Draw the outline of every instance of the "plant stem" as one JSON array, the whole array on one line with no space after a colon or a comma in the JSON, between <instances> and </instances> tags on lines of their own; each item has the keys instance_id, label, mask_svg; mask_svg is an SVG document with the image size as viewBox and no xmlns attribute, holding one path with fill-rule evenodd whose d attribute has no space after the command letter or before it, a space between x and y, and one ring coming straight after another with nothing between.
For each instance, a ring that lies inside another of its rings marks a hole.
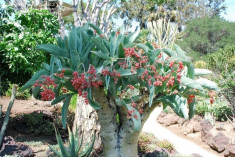
<instances>
[{"instance_id":1,"label":"plant stem","mask_svg":"<svg viewBox=\"0 0 235 157\"><path fill-rule=\"evenodd\" d=\"M8 124L10 116L10 112L13 106L16 95L17 89L17 85L13 85L12 89L12 93L10 102L8 106L8 107L4 120L3 124L1 128L0 137L0 147L2 144L2 142L6 128Z\"/></svg>"}]
</instances>

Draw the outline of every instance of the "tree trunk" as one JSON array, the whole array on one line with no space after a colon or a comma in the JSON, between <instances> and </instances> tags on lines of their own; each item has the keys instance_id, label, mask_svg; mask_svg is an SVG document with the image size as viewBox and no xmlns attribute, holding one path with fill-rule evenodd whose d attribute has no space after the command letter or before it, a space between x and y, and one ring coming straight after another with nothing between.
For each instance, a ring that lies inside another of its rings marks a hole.
<instances>
[{"instance_id":1,"label":"tree trunk","mask_svg":"<svg viewBox=\"0 0 235 157\"><path fill-rule=\"evenodd\" d=\"M79 137L83 136L84 141L84 145L86 143L90 143L94 131L96 131L96 138L94 148L99 148L101 145L101 141L99 133L100 133L100 126L98 122L98 117L96 111L90 105L86 105L83 98L82 97L78 97L77 102L75 117L74 123L73 126L73 133L77 129Z\"/></svg>"},{"instance_id":2,"label":"tree trunk","mask_svg":"<svg viewBox=\"0 0 235 157\"><path fill-rule=\"evenodd\" d=\"M94 89L93 92L94 99L101 104L101 109L97 110L99 121L101 127L100 134L102 142L104 155L106 157L138 157L138 149L137 151L138 138L140 131L138 132L134 130L134 123L132 119L126 117L128 112L125 106L117 106L117 105L114 100L109 94L105 95L105 92L101 89ZM141 130L142 128L144 123L147 119L152 111L157 105L153 105L150 109L147 104L147 108L143 114L141 118ZM119 120L117 120L117 113L119 116Z\"/></svg>"}]
</instances>

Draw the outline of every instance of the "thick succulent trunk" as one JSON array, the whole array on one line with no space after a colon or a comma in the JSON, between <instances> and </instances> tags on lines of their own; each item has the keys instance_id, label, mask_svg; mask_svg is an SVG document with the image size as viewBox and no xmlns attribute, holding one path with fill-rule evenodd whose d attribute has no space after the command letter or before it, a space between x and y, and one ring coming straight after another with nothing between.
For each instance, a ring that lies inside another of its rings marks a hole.
<instances>
[{"instance_id":1,"label":"thick succulent trunk","mask_svg":"<svg viewBox=\"0 0 235 157\"><path fill-rule=\"evenodd\" d=\"M101 141L99 133L100 133L100 126L98 120L98 116L95 110L90 105L86 105L83 98L82 97L78 97L76 109L75 116L74 124L73 125L73 131L75 132L76 128L77 129L79 137L83 136L84 143L90 143L90 142L92 138L92 134L96 131L96 138L94 148L99 148L101 145Z\"/></svg>"},{"instance_id":2,"label":"thick succulent trunk","mask_svg":"<svg viewBox=\"0 0 235 157\"><path fill-rule=\"evenodd\" d=\"M137 148L138 138L140 132L136 132L134 129L134 124L132 120L128 118L127 117L127 112L128 114L126 107L122 106L117 106L115 103L114 99L108 95L105 95L104 91L101 89L94 89L93 92L94 99L101 104L101 109L97 110L99 121L101 127L100 134L103 147L104 155L106 157L138 157L138 152ZM152 107L145 110L147 111L143 113L144 119L142 116L142 124L141 128L146 120L153 109L153 107ZM118 116L120 118L117 118L117 114Z\"/></svg>"}]
</instances>

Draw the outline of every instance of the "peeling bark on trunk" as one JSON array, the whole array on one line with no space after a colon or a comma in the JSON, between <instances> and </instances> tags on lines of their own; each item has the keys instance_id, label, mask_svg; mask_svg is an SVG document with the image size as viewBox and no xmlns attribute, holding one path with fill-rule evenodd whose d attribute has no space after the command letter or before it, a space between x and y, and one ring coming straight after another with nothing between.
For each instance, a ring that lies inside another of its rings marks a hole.
<instances>
[{"instance_id":1,"label":"peeling bark on trunk","mask_svg":"<svg viewBox=\"0 0 235 157\"><path fill-rule=\"evenodd\" d=\"M82 97L78 97L76 109L75 118L73 126L73 131L75 132L76 128L77 130L79 135L78 137L84 136L83 137L84 143L90 143L94 131L96 131L96 138L94 148L98 148L101 146L100 131L100 126L98 122L98 116L95 110L90 105L86 105L83 98Z\"/></svg>"}]
</instances>

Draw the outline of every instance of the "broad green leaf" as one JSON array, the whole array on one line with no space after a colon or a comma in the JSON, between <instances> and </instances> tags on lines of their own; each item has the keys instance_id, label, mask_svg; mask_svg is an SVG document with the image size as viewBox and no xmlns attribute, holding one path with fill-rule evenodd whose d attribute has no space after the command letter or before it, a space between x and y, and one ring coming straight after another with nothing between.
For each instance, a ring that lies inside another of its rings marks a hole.
<instances>
[{"instance_id":1,"label":"broad green leaf","mask_svg":"<svg viewBox=\"0 0 235 157\"><path fill-rule=\"evenodd\" d=\"M125 69L122 67L120 67L116 72L121 74L122 77L135 75L137 73L135 72L131 72L131 70L129 69Z\"/></svg>"},{"instance_id":2,"label":"broad green leaf","mask_svg":"<svg viewBox=\"0 0 235 157\"><path fill-rule=\"evenodd\" d=\"M219 92L220 90L220 89L215 82L209 80L204 78L200 78L196 80L197 84L198 82L202 87L212 90Z\"/></svg>"},{"instance_id":3,"label":"broad green leaf","mask_svg":"<svg viewBox=\"0 0 235 157\"><path fill-rule=\"evenodd\" d=\"M195 76L209 75L212 74L212 71L211 71L207 69L202 69L196 68L194 69L195 71Z\"/></svg>"},{"instance_id":4,"label":"broad green leaf","mask_svg":"<svg viewBox=\"0 0 235 157\"><path fill-rule=\"evenodd\" d=\"M166 105L170 106L175 113L179 116L186 119L187 117L188 119L187 109L188 111L187 106L187 99L183 97L181 97L177 95L167 95L169 96L165 96L161 98L160 97L160 101L165 105Z\"/></svg>"},{"instance_id":5,"label":"broad green leaf","mask_svg":"<svg viewBox=\"0 0 235 157\"><path fill-rule=\"evenodd\" d=\"M149 93L150 91L149 99L149 107L153 106L152 105L154 94L155 90L155 86L153 84L150 88L150 89Z\"/></svg>"},{"instance_id":6,"label":"broad green leaf","mask_svg":"<svg viewBox=\"0 0 235 157\"><path fill-rule=\"evenodd\" d=\"M110 44L111 42L110 49L110 56L113 57L114 57L116 49L118 45L117 44L117 38L115 32L112 34L111 35Z\"/></svg>"},{"instance_id":7,"label":"broad green leaf","mask_svg":"<svg viewBox=\"0 0 235 157\"><path fill-rule=\"evenodd\" d=\"M110 58L105 54L100 51L92 51L90 52L98 56L103 59L108 60L110 60Z\"/></svg>"},{"instance_id":8,"label":"broad green leaf","mask_svg":"<svg viewBox=\"0 0 235 157\"><path fill-rule=\"evenodd\" d=\"M36 50L42 50L47 52L57 57L60 57L69 58L69 55L67 51L55 45L51 44L43 44L36 46Z\"/></svg>"},{"instance_id":9,"label":"broad green leaf","mask_svg":"<svg viewBox=\"0 0 235 157\"><path fill-rule=\"evenodd\" d=\"M110 76L106 75L108 76L105 76L105 85L107 91L109 88L110 80Z\"/></svg>"},{"instance_id":10,"label":"broad green leaf","mask_svg":"<svg viewBox=\"0 0 235 157\"><path fill-rule=\"evenodd\" d=\"M101 106L98 102L94 101L92 97L91 88L88 88L88 96L89 104L95 109L100 109L100 105Z\"/></svg>"},{"instance_id":11,"label":"broad green leaf","mask_svg":"<svg viewBox=\"0 0 235 157\"><path fill-rule=\"evenodd\" d=\"M42 66L45 70L50 71L50 65L48 65L48 64L43 62L42 65Z\"/></svg>"},{"instance_id":12,"label":"broad green leaf","mask_svg":"<svg viewBox=\"0 0 235 157\"><path fill-rule=\"evenodd\" d=\"M110 54L109 51L103 43L101 39L97 38L92 38L93 43L94 43L98 50L100 50L103 54L108 55Z\"/></svg>"},{"instance_id":13,"label":"broad green leaf","mask_svg":"<svg viewBox=\"0 0 235 157\"><path fill-rule=\"evenodd\" d=\"M164 48L161 50L169 56L172 57L176 57L176 53L170 49L168 48Z\"/></svg>"},{"instance_id":14,"label":"broad green leaf","mask_svg":"<svg viewBox=\"0 0 235 157\"><path fill-rule=\"evenodd\" d=\"M33 87L32 94L33 92L33 97L37 99L38 97L38 93L39 95L40 89L42 87L39 86L37 87Z\"/></svg>"},{"instance_id":15,"label":"broad green leaf","mask_svg":"<svg viewBox=\"0 0 235 157\"><path fill-rule=\"evenodd\" d=\"M148 46L147 46L143 44L137 44L136 47L137 47L144 50L144 52L148 52L149 49Z\"/></svg>"},{"instance_id":16,"label":"broad green leaf","mask_svg":"<svg viewBox=\"0 0 235 157\"><path fill-rule=\"evenodd\" d=\"M136 132L140 132L141 128L141 117L139 112L129 104L125 104L126 108L129 110L134 110L134 111L131 116L132 121L133 119L134 125L134 129Z\"/></svg>"},{"instance_id":17,"label":"broad green leaf","mask_svg":"<svg viewBox=\"0 0 235 157\"><path fill-rule=\"evenodd\" d=\"M131 43L132 43L137 40L137 39L139 35L140 29L138 29L138 30L134 32L129 34L125 37L123 42L124 44L125 45Z\"/></svg>"},{"instance_id":18,"label":"broad green leaf","mask_svg":"<svg viewBox=\"0 0 235 157\"><path fill-rule=\"evenodd\" d=\"M186 52L182 50L179 46L175 44L174 47L176 51L178 57L186 58L187 56L186 57Z\"/></svg>"},{"instance_id":19,"label":"broad green leaf","mask_svg":"<svg viewBox=\"0 0 235 157\"><path fill-rule=\"evenodd\" d=\"M30 86L34 86L33 85L36 81L37 80L43 75L49 75L49 72L47 70L43 69L40 70L34 74L30 80L20 89L20 92L22 92L26 89L32 87Z\"/></svg>"},{"instance_id":20,"label":"broad green leaf","mask_svg":"<svg viewBox=\"0 0 235 157\"><path fill-rule=\"evenodd\" d=\"M125 58L125 56L124 51L125 53L123 45L121 42L119 45L118 53L118 57L121 58Z\"/></svg>"},{"instance_id":21,"label":"broad green leaf","mask_svg":"<svg viewBox=\"0 0 235 157\"><path fill-rule=\"evenodd\" d=\"M66 124L67 118L68 109L70 102L71 98L73 94L71 94L67 95L67 97L65 99L64 103L62 107L62 122L63 128L66 128Z\"/></svg>"},{"instance_id":22,"label":"broad green leaf","mask_svg":"<svg viewBox=\"0 0 235 157\"><path fill-rule=\"evenodd\" d=\"M66 99L64 98L66 98L70 95L72 94L64 94L66 95L61 95L57 97L52 101L51 105L54 105L64 100Z\"/></svg>"},{"instance_id":23,"label":"broad green leaf","mask_svg":"<svg viewBox=\"0 0 235 157\"><path fill-rule=\"evenodd\" d=\"M181 79L181 84L182 84L188 87L200 90L203 90L203 87L197 82L196 81L184 76L182 76Z\"/></svg>"},{"instance_id":24,"label":"broad green leaf","mask_svg":"<svg viewBox=\"0 0 235 157\"><path fill-rule=\"evenodd\" d=\"M95 25L91 23L87 24L94 29L94 31L95 29L98 35L102 35L103 33L100 29L100 28Z\"/></svg>"}]
</instances>

